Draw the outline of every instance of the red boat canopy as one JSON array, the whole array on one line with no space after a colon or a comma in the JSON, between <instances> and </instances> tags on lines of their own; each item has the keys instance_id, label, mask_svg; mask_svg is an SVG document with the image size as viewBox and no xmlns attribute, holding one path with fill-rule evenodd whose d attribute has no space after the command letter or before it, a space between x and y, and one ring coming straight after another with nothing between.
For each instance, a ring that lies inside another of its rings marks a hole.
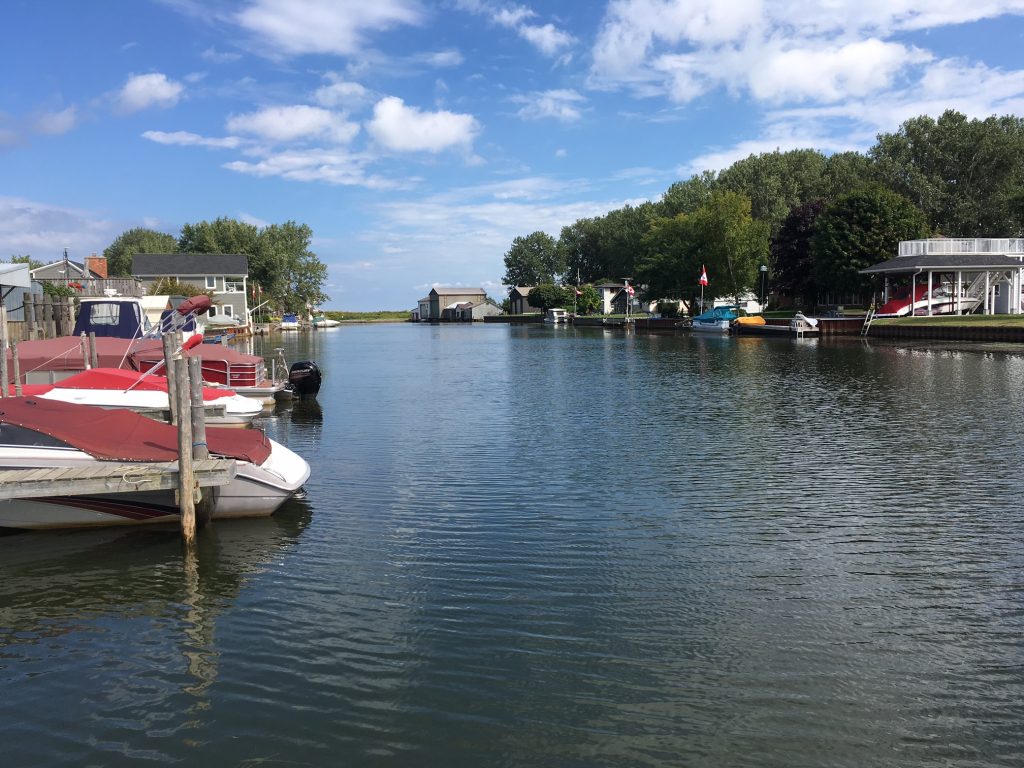
<instances>
[{"instance_id":1,"label":"red boat canopy","mask_svg":"<svg viewBox=\"0 0 1024 768\"><path fill-rule=\"evenodd\" d=\"M138 371L110 368L94 368L73 375L57 382L54 386L61 389L79 389L123 391L129 389L141 391L155 391L168 392L167 379L161 374L154 374L143 379ZM233 390L222 388L203 387L203 399L207 401L236 394Z\"/></svg>"},{"instance_id":2,"label":"red boat canopy","mask_svg":"<svg viewBox=\"0 0 1024 768\"><path fill-rule=\"evenodd\" d=\"M18 426L48 435L101 460L141 462L176 461L178 456L176 427L124 409L106 409L57 401L24 397L0 399L0 422ZM261 464L270 456L271 444L260 429L207 428L207 443L213 455Z\"/></svg>"},{"instance_id":3,"label":"red boat canopy","mask_svg":"<svg viewBox=\"0 0 1024 768\"><path fill-rule=\"evenodd\" d=\"M209 310L212 305L212 300L207 294L198 294L181 303L177 308L177 312L182 315L186 315L192 312L199 314L204 313Z\"/></svg>"}]
</instances>

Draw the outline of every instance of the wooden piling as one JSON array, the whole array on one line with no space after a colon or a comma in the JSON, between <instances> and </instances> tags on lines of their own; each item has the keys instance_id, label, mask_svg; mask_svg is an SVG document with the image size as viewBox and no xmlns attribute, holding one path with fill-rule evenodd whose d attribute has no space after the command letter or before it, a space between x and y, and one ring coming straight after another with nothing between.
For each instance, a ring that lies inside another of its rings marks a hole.
<instances>
[{"instance_id":1,"label":"wooden piling","mask_svg":"<svg viewBox=\"0 0 1024 768\"><path fill-rule=\"evenodd\" d=\"M26 340L38 339L37 330L35 304L35 294L26 291L23 295L23 302L26 332Z\"/></svg>"},{"instance_id":2,"label":"wooden piling","mask_svg":"<svg viewBox=\"0 0 1024 768\"><path fill-rule=\"evenodd\" d=\"M187 360L190 391L192 439L192 457L194 462L209 459L205 420L206 412L203 397L203 384L201 366L202 362L199 357L189 357ZM200 490L200 498L196 505L195 512L198 526L203 527L211 521L214 502L214 489Z\"/></svg>"},{"instance_id":3,"label":"wooden piling","mask_svg":"<svg viewBox=\"0 0 1024 768\"><path fill-rule=\"evenodd\" d=\"M190 388L188 378L188 363L176 346L172 361L173 367L168 372L175 380L176 410L178 414L179 488L178 496L183 540L189 546L195 543L196 529L195 492L196 488L193 471L193 455L191 420L187 415L191 412L190 405Z\"/></svg>"},{"instance_id":4,"label":"wooden piling","mask_svg":"<svg viewBox=\"0 0 1024 768\"><path fill-rule=\"evenodd\" d=\"M97 343L96 340L96 335L95 331L91 331L88 336L89 342L90 357L92 368L99 368Z\"/></svg>"},{"instance_id":5,"label":"wooden piling","mask_svg":"<svg viewBox=\"0 0 1024 768\"><path fill-rule=\"evenodd\" d=\"M87 334L83 331L80 336L80 344L83 360L83 366L85 370L89 370L92 367L89 352Z\"/></svg>"},{"instance_id":6,"label":"wooden piling","mask_svg":"<svg viewBox=\"0 0 1024 768\"><path fill-rule=\"evenodd\" d=\"M6 398L8 395L8 376L7 353L9 334L7 311L6 307L0 304L0 398Z\"/></svg>"},{"instance_id":7,"label":"wooden piling","mask_svg":"<svg viewBox=\"0 0 1024 768\"><path fill-rule=\"evenodd\" d=\"M164 358L164 373L167 379L169 406L172 424L178 424L178 415L175 385L175 378L173 373L174 339L174 333L166 333L161 338L163 346Z\"/></svg>"},{"instance_id":8,"label":"wooden piling","mask_svg":"<svg viewBox=\"0 0 1024 768\"><path fill-rule=\"evenodd\" d=\"M15 396L21 397L23 393L20 372L20 364L17 343L11 339L11 348L13 368L13 372L15 391Z\"/></svg>"}]
</instances>

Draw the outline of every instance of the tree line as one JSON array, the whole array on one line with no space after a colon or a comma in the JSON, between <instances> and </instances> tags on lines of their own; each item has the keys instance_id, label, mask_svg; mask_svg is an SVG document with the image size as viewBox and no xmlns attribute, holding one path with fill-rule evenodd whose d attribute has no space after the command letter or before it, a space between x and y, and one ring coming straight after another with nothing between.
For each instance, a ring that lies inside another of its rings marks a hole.
<instances>
[{"instance_id":1,"label":"tree line","mask_svg":"<svg viewBox=\"0 0 1024 768\"><path fill-rule=\"evenodd\" d=\"M109 277L131 277L133 256L140 254L190 253L197 254L242 254L248 256L249 286L258 288L264 301L269 301L270 306L281 311L302 312L308 306L318 306L329 299L322 289L327 277L327 268L310 248L312 231L309 226L291 221L261 227L223 217L213 220L183 225L179 237L147 228L135 228L123 232L104 251ZM170 280L163 288L168 292L184 292L188 294L203 292L206 287L183 285ZM43 265L29 255L12 256L12 261L28 263L34 267ZM75 291L66 287L43 285L46 289L73 295Z\"/></svg>"},{"instance_id":2,"label":"tree line","mask_svg":"<svg viewBox=\"0 0 1024 768\"><path fill-rule=\"evenodd\" d=\"M700 267L706 266L710 279L705 298L737 297L757 288L760 266L767 266L773 293L789 297L796 305L813 306L831 297L871 293L873 283L858 270L896 256L898 241L928 237L1016 237L1024 233L1024 119L1012 116L971 119L951 109L936 119L924 115L908 120L895 133L881 134L867 153L843 152L830 155L811 149L754 154L719 172L708 171L671 185L657 201L613 210L600 217L582 219L563 227L557 239L541 231L515 238L504 257L506 285L589 284L631 277L644 299L694 299Z\"/></svg>"}]
</instances>

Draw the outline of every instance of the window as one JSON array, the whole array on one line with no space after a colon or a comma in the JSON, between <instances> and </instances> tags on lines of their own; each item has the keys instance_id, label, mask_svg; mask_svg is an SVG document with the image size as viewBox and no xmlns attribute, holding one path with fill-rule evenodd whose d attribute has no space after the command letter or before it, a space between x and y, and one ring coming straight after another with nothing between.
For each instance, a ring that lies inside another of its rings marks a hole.
<instances>
[{"instance_id":1,"label":"window","mask_svg":"<svg viewBox=\"0 0 1024 768\"><path fill-rule=\"evenodd\" d=\"M216 289L217 279L215 276L206 276L205 280L206 282L205 288L209 289Z\"/></svg>"},{"instance_id":2,"label":"window","mask_svg":"<svg viewBox=\"0 0 1024 768\"><path fill-rule=\"evenodd\" d=\"M113 302L89 302L89 322L95 325L106 325L115 326L119 324L120 304Z\"/></svg>"},{"instance_id":3,"label":"window","mask_svg":"<svg viewBox=\"0 0 1024 768\"><path fill-rule=\"evenodd\" d=\"M218 316L218 307L215 305L211 305L208 311L208 316L212 318Z\"/></svg>"},{"instance_id":4,"label":"window","mask_svg":"<svg viewBox=\"0 0 1024 768\"><path fill-rule=\"evenodd\" d=\"M242 279L224 277L224 292L244 292L244 283Z\"/></svg>"},{"instance_id":5,"label":"window","mask_svg":"<svg viewBox=\"0 0 1024 768\"><path fill-rule=\"evenodd\" d=\"M233 305L222 305L221 310L222 314L227 317L233 317Z\"/></svg>"}]
</instances>

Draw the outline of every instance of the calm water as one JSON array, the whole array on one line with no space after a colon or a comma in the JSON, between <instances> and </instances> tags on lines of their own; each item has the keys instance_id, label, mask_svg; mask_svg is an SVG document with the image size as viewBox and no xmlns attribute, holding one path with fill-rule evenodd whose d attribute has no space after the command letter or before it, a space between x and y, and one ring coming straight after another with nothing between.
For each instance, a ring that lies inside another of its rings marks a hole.
<instances>
[{"instance_id":1,"label":"calm water","mask_svg":"<svg viewBox=\"0 0 1024 768\"><path fill-rule=\"evenodd\" d=\"M377 325L259 341L264 352L279 344L289 359L316 358L327 373L318 404L300 404L266 419L267 430L307 457L314 469L307 496L269 520L217 524L202 534L197 558L185 559L175 533L156 530L0 537L0 723L5 765L430 766L1018 766L1024 763L1024 512L1021 505L1024 356L1001 351L784 340L635 336L585 329Z\"/></svg>"}]
</instances>

